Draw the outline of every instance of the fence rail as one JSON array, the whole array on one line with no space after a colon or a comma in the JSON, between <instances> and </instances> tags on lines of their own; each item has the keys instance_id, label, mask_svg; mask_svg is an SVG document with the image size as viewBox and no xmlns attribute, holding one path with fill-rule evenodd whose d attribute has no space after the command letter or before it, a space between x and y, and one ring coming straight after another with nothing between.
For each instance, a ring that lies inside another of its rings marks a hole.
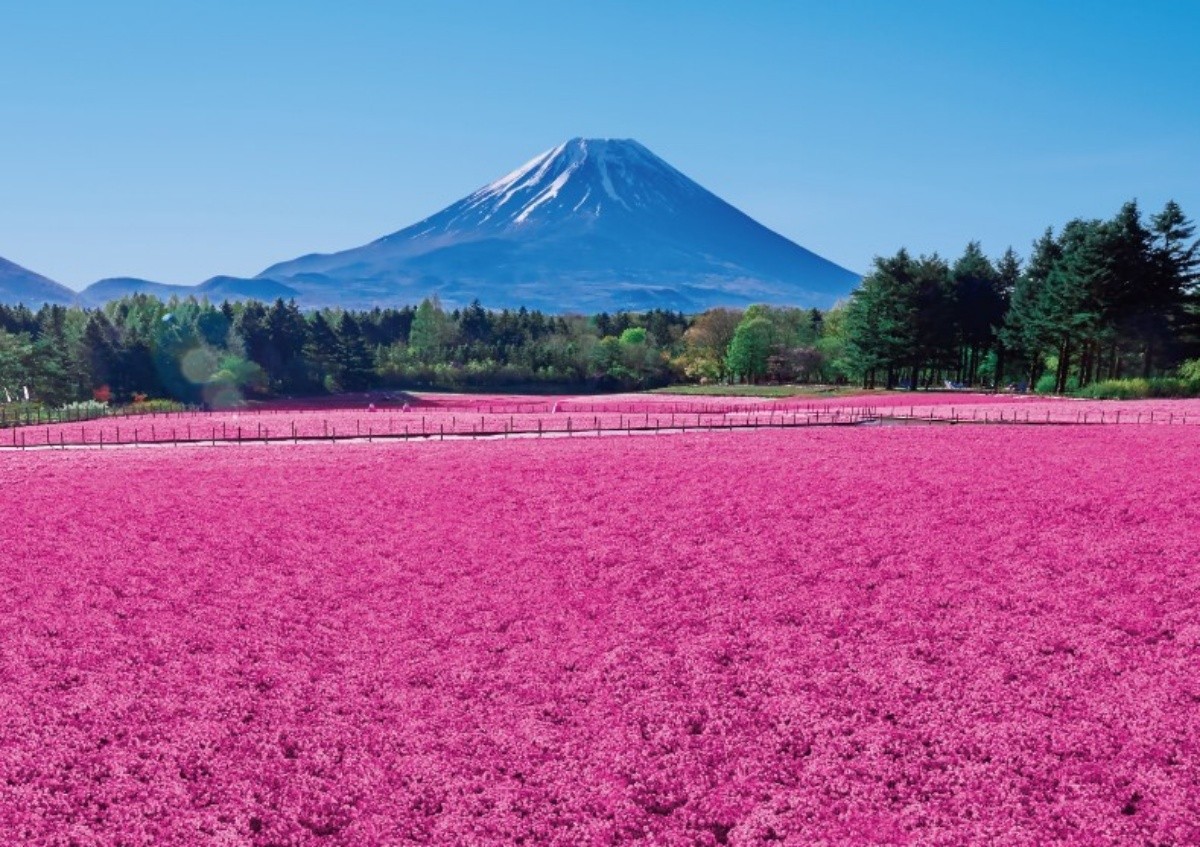
<instances>
[{"instance_id":1,"label":"fence rail","mask_svg":"<svg viewBox=\"0 0 1200 847\"><path fill-rule=\"evenodd\" d=\"M141 419L93 420L78 424L54 423L13 427L0 440L0 449L95 448L123 446L327 442L345 441L478 439L545 437L801 428L818 426L1005 425L1200 425L1200 414L1095 412L1033 413L983 407L961 410L943 407L913 408L843 408L701 412L643 410L633 413L617 412L536 414L445 413L389 415L382 411L359 417L295 414L287 420L254 414L252 422L215 420L203 413L187 413Z\"/></svg>"}]
</instances>

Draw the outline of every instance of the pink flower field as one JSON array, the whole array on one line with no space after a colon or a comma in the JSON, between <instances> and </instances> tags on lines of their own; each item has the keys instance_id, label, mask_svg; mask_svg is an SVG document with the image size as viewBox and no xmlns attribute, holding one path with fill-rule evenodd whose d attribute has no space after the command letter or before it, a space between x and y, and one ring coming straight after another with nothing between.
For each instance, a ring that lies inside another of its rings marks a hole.
<instances>
[{"instance_id":1,"label":"pink flower field","mask_svg":"<svg viewBox=\"0 0 1200 847\"><path fill-rule=\"evenodd\" d=\"M1195 426L804 428L631 438L0 452L0 498L6 539L0 562L0 844L59 845L918 845L1200 845L1200 429Z\"/></svg>"},{"instance_id":2,"label":"pink flower field","mask_svg":"<svg viewBox=\"0 0 1200 847\"><path fill-rule=\"evenodd\" d=\"M556 398L441 395L418 398L410 407L298 408L234 410L103 417L79 422L0 427L0 449L10 448L194 442L235 442L275 440L468 436L505 434L572 433L641 429L800 426L885 419L889 421L1020 422L1051 424L1151 424L1200 426L1200 399L1124 401L1088 401L992 394L881 392L843 397L770 400L754 398L693 398L643 394L602 397L564 397Z\"/></svg>"}]
</instances>

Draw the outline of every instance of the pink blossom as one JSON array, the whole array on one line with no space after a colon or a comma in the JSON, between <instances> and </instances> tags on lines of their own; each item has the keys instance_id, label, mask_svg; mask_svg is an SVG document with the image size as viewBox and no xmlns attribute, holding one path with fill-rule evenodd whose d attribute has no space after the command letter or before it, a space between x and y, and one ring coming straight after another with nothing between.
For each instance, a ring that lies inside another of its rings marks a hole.
<instances>
[{"instance_id":1,"label":"pink blossom","mask_svg":"<svg viewBox=\"0 0 1200 847\"><path fill-rule=\"evenodd\" d=\"M0 453L0 504L7 532L0 587L0 843L44 845L375 844L1163 844L1200 844L1200 686L1196 672L1200 638L1200 429L1189 427L897 427L770 430L661 437Z\"/></svg>"}]
</instances>

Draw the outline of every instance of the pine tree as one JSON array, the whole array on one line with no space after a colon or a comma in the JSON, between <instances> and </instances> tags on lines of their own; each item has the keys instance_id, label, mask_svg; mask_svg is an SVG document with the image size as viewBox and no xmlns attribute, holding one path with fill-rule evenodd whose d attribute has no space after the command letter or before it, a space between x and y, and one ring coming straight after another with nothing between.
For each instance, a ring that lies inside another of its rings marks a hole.
<instances>
[{"instance_id":1,"label":"pine tree","mask_svg":"<svg viewBox=\"0 0 1200 847\"><path fill-rule=\"evenodd\" d=\"M306 369L307 384L312 387L317 387L329 390L340 385L339 343L337 334L327 319L324 312L318 311L312 317L306 333L306 342L303 352Z\"/></svg>"},{"instance_id":2,"label":"pine tree","mask_svg":"<svg viewBox=\"0 0 1200 847\"><path fill-rule=\"evenodd\" d=\"M273 349L267 321L267 310L261 302L249 301L240 306L234 324L235 331L239 338L245 358L258 364L269 376L275 372L278 366L277 357Z\"/></svg>"},{"instance_id":3,"label":"pine tree","mask_svg":"<svg viewBox=\"0 0 1200 847\"><path fill-rule=\"evenodd\" d=\"M1051 228L1047 229L1034 244L1028 265L1015 282L1008 312L999 336L1007 349L1015 351L1027 364L1029 386L1036 386L1044 368L1045 358L1052 343L1051 332L1046 312L1048 308L1045 300L1047 281L1054 266L1061 259L1062 249Z\"/></svg>"},{"instance_id":4,"label":"pine tree","mask_svg":"<svg viewBox=\"0 0 1200 847\"><path fill-rule=\"evenodd\" d=\"M77 369L70 355L71 346L67 338L66 327L67 310L64 306L45 306L38 314L39 331L33 346L35 373L32 379L37 385L42 400L56 406L77 398L80 392L77 377Z\"/></svg>"},{"instance_id":5,"label":"pine tree","mask_svg":"<svg viewBox=\"0 0 1200 847\"><path fill-rule=\"evenodd\" d=\"M1111 312L1110 301L1115 288L1106 251L1109 235L1102 221L1075 219L1066 225L1059 239L1061 257L1053 266L1047 278L1043 299L1043 320L1058 356L1058 366L1055 382L1055 393L1064 393L1068 388L1072 368L1078 356L1081 363L1088 347L1099 337L1107 315Z\"/></svg>"},{"instance_id":6,"label":"pine tree","mask_svg":"<svg viewBox=\"0 0 1200 847\"><path fill-rule=\"evenodd\" d=\"M371 388L375 381L375 367L374 356L366 344L359 323L348 311L343 315L338 328L338 358L342 388L350 391L362 391Z\"/></svg>"},{"instance_id":7,"label":"pine tree","mask_svg":"<svg viewBox=\"0 0 1200 847\"><path fill-rule=\"evenodd\" d=\"M997 290L1002 306L999 323L995 326L996 346L996 359L995 384L998 390L1003 384L1008 357L1008 345L1004 336L1004 325L1011 308L1012 298L1022 274L1021 261L1010 245L996 264L996 274Z\"/></svg>"},{"instance_id":8,"label":"pine tree","mask_svg":"<svg viewBox=\"0 0 1200 847\"><path fill-rule=\"evenodd\" d=\"M110 386L117 374L118 361L117 336L115 329L102 311L93 311L86 325L81 344L81 358L89 388L94 389Z\"/></svg>"},{"instance_id":9,"label":"pine tree","mask_svg":"<svg viewBox=\"0 0 1200 847\"><path fill-rule=\"evenodd\" d=\"M846 314L845 329L847 334L846 357L849 364L862 377L865 387L875 387L880 370L886 373L886 388L896 387L902 368L911 361L917 347L913 292L916 288L914 273L916 263L903 247L893 257L875 257L874 268L853 294Z\"/></svg>"},{"instance_id":10,"label":"pine tree","mask_svg":"<svg viewBox=\"0 0 1200 847\"><path fill-rule=\"evenodd\" d=\"M958 380L968 385L975 385L981 359L994 345L996 332L1003 319L1005 304L1001 295L999 275L988 258L983 253L979 242L973 241L968 244L963 254L955 263L952 270L956 327L960 349L958 360Z\"/></svg>"},{"instance_id":11,"label":"pine tree","mask_svg":"<svg viewBox=\"0 0 1200 847\"><path fill-rule=\"evenodd\" d=\"M277 299L267 314L265 323L272 359L268 374L274 385L281 391L290 392L302 388L305 381L305 368L301 357L307 338L308 325L303 315L293 301L286 303L281 299Z\"/></svg>"},{"instance_id":12,"label":"pine tree","mask_svg":"<svg viewBox=\"0 0 1200 847\"><path fill-rule=\"evenodd\" d=\"M1200 312L1190 312L1188 307L1200 291L1200 241L1195 240L1196 227L1185 215L1177 203L1171 201L1151 220L1152 242L1152 260L1155 266L1156 290L1161 297L1161 308L1169 339L1176 342L1200 328Z\"/></svg>"}]
</instances>

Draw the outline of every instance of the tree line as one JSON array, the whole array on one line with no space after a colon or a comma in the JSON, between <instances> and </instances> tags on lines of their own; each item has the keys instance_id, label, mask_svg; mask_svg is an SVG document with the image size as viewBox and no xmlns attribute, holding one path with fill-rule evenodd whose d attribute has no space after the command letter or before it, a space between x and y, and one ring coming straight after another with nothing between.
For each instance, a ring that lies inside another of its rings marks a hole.
<instances>
[{"instance_id":1,"label":"tree line","mask_svg":"<svg viewBox=\"0 0 1200 847\"><path fill-rule=\"evenodd\" d=\"M1104 380L1166 376L1200 353L1199 250L1193 225L1174 202L1145 222L1137 204L1130 201L1111 220L1073 220L1057 232L1047 229L1024 261L1011 248L994 261L973 241L953 263L935 254L880 256L849 300L827 311L758 305L744 309L716 308L692 316L666 310L551 316L534 310L489 310L478 303L447 310L433 297L415 306L360 311L300 309L294 302L222 302L134 295L99 308L0 306L0 402L29 400L51 406L90 400L125 402L150 397L213 405L233 405L247 398L411 388L522 390L629 390L679 383L776 382L859 384L869 388L1017 385L1061 393Z\"/></svg>"},{"instance_id":2,"label":"tree line","mask_svg":"<svg viewBox=\"0 0 1200 847\"><path fill-rule=\"evenodd\" d=\"M1072 220L1056 233L1051 227L1037 240L1027 261L1022 261L1011 248L993 262L976 241L952 264L936 254L913 257L905 248L890 257L878 257L845 309L845 367L867 387L919 387L949 382L966 386L1013 383L1060 393L1101 381L1171 375L1200 345L1200 311L1197 300L1197 273L1200 257L1194 226L1174 201L1146 222L1136 202L1130 201L1110 220Z\"/></svg>"},{"instance_id":3,"label":"tree line","mask_svg":"<svg viewBox=\"0 0 1200 847\"><path fill-rule=\"evenodd\" d=\"M674 382L772 379L809 381L836 378L819 351L823 315L820 311L756 306L746 310L715 309L693 317L666 310L554 316L527 310L487 310L476 301L466 308L447 310L433 297L414 307L352 311L330 309L303 311L292 302L212 303L192 298L164 300L137 294L98 308L0 306L0 382L1 400L20 400L27 390L34 401L53 406L88 400L127 402L149 397L212 405L230 405L247 398L365 391L383 388L624 390L660 386Z\"/></svg>"}]
</instances>

